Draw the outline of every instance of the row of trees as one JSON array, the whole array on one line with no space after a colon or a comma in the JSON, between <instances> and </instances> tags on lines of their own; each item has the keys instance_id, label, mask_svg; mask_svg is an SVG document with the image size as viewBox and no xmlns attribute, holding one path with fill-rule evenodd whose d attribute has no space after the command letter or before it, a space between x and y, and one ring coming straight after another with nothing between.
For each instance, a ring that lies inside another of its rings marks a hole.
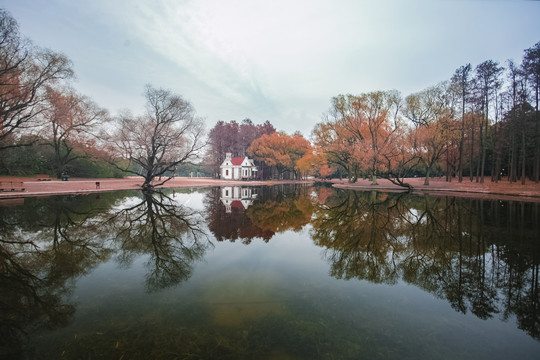
<instances>
[{"instance_id":1,"label":"row of trees","mask_svg":"<svg viewBox=\"0 0 540 360\"><path fill-rule=\"evenodd\" d=\"M74 90L70 82L75 77L71 62L65 55L35 46L32 42L21 35L16 21L5 9L0 9L0 151L2 151L2 172L20 175L22 169L9 161L10 158L17 158L23 155L41 159L41 163L34 163L34 169L49 169L59 176L73 163L83 158L88 159L103 156L97 143L103 125L108 119L108 112L101 108L90 99Z\"/></svg>"},{"instance_id":2,"label":"row of trees","mask_svg":"<svg viewBox=\"0 0 540 360\"><path fill-rule=\"evenodd\" d=\"M276 132L275 127L268 121L257 125L253 123L251 119L246 118L240 123L233 121L228 122L220 121L211 129L208 135L208 146L205 161L206 167L217 177L220 171L219 167L225 159L226 153L231 153L233 157L243 157L248 155L247 150L254 140L264 135L270 135Z\"/></svg>"},{"instance_id":3,"label":"row of trees","mask_svg":"<svg viewBox=\"0 0 540 360\"><path fill-rule=\"evenodd\" d=\"M447 180L468 178L482 183L487 174L495 181L506 175L512 182L529 178L538 181L540 176L540 118L539 109L540 77L540 43L526 50L520 66L509 60L506 70L495 61L487 60L474 68L469 64L459 67L449 80L403 98L398 91L377 91L356 95L340 95L332 98L331 105L322 122L315 125L312 144L299 133L289 135L277 131L269 121L257 126L247 118L240 123L219 121L209 134L205 165L213 175L217 174L227 152L232 152L234 156L252 156L261 168L260 174L265 177L282 178L298 178L311 174L326 176L338 173L347 175L353 182L360 176L371 177L374 183L379 175L406 186L403 179L414 174L426 175L426 184L433 173L446 173ZM14 150L31 144L37 158L47 155L42 164L49 164L58 177L76 163L89 163L98 159L105 161L119 174L131 173L144 176L144 188L152 188L154 178L174 174L179 166L197 160L206 144L203 123L187 100L167 90L147 86L145 93L147 102L146 111L138 116L126 111L114 117L87 97L75 91L70 82L74 75L71 62L64 55L37 47L20 35L17 23L6 10L0 10L0 151L12 158L22 157L28 150ZM10 173L13 163L1 156L0 171ZM47 147L50 151L39 150Z\"/></svg>"},{"instance_id":4,"label":"row of trees","mask_svg":"<svg viewBox=\"0 0 540 360\"><path fill-rule=\"evenodd\" d=\"M526 50L522 63L518 66L510 59L506 70L493 60L487 60L474 68L468 64L457 69L451 79L404 98L396 91L377 91L356 95L340 95L332 98L331 105L322 122L315 126L313 137L316 149L335 170L343 170L354 183L358 176L370 176L376 184L376 176L383 176L403 185L402 178L418 172L426 177L426 185L432 172L445 173L448 181L455 177L461 182L465 176L472 181L483 182L486 175L491 176L492 181L498 181L505 175L512 183L519 179L523 184L527 177L538 182L540 174L540 115L538 110L540 87L540 42Z\"/></svg>"},{"instance_id":5,"label":"row of trees","mask_svg":"<svg viewBox=\"0 0 540 360\"><path fill-rule=\"evenodd\" d=\"M38 47L20 34L17 22L6 10L0 8L0 149L1 153L0 172L12 175L26 175L47 170L59 177L65 172L72 172L76 168L75 175L98 175L85 173L81 168L97 162L100 168L108 167L111 175L135 174L144 176L143 188L152 188L153 178L173 174L177 167L196 158L205 144L203 122L189 102L167 90L154 88L148 85L144 92L147 101L146 112L141 115L134 115L126 111L114 117L87 97L74 90L70 82L74 76L71 61L64 55ZM21 168L20 164L10 160L18 158L38 159L28 169Z\"/></svg>"},{"instance_id":6,"label":"row of trees","mask_svg":"<svg viewBox=\"0 0 540 360\"><path fill-rule=\"evenodd\" d=\"M278 132L269 121L256 125L249 119L245 119L240 123L234 121L226 122L220 121L210 130L208 138L208 148L205 164L217 178L219 174L219 168L225 159L226 153L231 153L233 157L240 157L249 156L253 158L260 169L259 176L266 179L273 178L282 179L286 177L297 179L312 172L315 162L313 148L310 142L303 137L300 133L296 133L291 136L283 132Z\"/></svg>"},{"instance_id":7,"label":"row of trees","mask_svg":"<svg viewBox=\"0 0 540 360\"><path fill-rule=\"evenodd\" d=\"M313 130L311 144L298 133L291 135L276 131L267 121L264 125L254 125L248 118L240 124L220 122L210 131L208 164L216 175L227 151L235 156L252 156L263 170L261 176L283 178L288 172L293 179L312 174L325 177L345 174L352 183L360 176L371 178L374 184L381 175L402 186L409 186L404 179L409 176L424 176L427 185L431 176L445 174L447 181L468 179L483 183L486 176L490 176L493 182L507 176L510 182L524 182L528 178L538 182L540 174L540 117L539 112L540 42L525 51L522 63L518 66L510 59L506 69L493 60L485 61L474 68L469 64L459 67L450 79L416 93L404 97L397 91L376 91L355 95L339 95L332 98L330 108Z\"/></svg>"}]
</instances>

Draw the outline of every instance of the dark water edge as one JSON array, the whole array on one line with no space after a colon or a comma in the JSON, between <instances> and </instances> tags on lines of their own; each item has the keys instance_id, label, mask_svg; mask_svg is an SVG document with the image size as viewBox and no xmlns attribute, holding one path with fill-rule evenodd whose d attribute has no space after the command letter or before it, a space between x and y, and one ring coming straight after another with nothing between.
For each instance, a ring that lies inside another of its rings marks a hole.
<instances>
[{"instance_id":1,"label":"dark water edge","mask_svg":"<svg viewBox=\"0 0 540 360\"><path fill-rule=\"evenodd\" d=\"M540 353L538 271L540 241L538 204L528 203L338 190L320 187L278 186L253 188L219 188L169 191L165 194L143 194L134 190L87 196L52 197L48 199L25 199L24 204L0 207L1 260L0 299L2 304L0 358L69 358L296 359L511 358L534 359Z\"/></svg>"}]
</instances>

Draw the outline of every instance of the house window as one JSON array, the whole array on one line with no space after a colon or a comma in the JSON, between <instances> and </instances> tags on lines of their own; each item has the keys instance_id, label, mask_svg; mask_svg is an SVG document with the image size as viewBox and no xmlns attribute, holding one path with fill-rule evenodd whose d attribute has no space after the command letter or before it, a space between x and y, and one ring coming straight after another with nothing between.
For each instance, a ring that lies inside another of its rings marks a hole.
<instances>
[{"instance_id":1,"label":"house window","mask_svg":"<svg viewBox=\"0 0 540 360\"><path fill-rule=\"evenodd\" d=\"M225 196L228 197L229 195L229 194L228 190L225 190Z\"/></svg>"},{"instance_id":2,"label":"house window","mask_svg":"<svg viewBox=\"0 0 540 360\"><path fill-rule=\"evenodd\" d=\"M229 174L229 170L225 170L225 176L228 176Z\"/></svg>"}]
</instances>

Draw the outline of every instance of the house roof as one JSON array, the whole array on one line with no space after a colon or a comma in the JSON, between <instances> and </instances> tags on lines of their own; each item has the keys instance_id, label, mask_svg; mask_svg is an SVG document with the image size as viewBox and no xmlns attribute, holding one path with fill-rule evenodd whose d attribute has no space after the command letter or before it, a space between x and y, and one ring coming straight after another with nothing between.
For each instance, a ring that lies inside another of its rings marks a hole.
<instances>
[{"instance_id":1,"label":"house roof","mask_svg":"<svg viewBox=\"0 0 540 360\"><path fill-rule=\"evenodd\" d=\"M244 206L241 201L237 200L236 200L231 203L231 208L235 208L244 209Z\"/></svg>"},{"instance_id":2,"label":"house roof","mask_svg":"<svg viewBox=\"0 0 540 360\"><path fill-rule=\"evenodd\" d=\"M244 158L232 158L231 161L233 165L237 165L237 166L241 165L244 160Z\"/></svg>"}]
</instances>

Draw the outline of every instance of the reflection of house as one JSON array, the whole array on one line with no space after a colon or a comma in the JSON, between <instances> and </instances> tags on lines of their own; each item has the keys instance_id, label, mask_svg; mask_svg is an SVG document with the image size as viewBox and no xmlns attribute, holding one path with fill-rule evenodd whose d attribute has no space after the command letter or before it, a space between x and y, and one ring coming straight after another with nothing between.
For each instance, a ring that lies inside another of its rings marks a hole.
<instances>
[{"instance_id":1,"label":"reflection of house","mask_svg":"<svg viewBox=\"0 0 540 360\"><path fill-rule=\"evenodd\" d=\"M252 179L256 177L258 170L253 161L247 157L241 158L232 158L232 153L227 153L224 161L220 167L221 177L223 179L235 180L246 179Z\"/></svg>"},{"instance_id":2,"label":"reflection of house","mask_svg":"<svg viewBox=\"0 0 540 360\"><path fill-rule=\"evenodd\" d=\"M240 187L236 186L234 187L230 186L221 188L221 197L220 199L226 208L226 212L229 213L232 211L232 208L238 208L242 210L247 209L251 204L252 206L254 200L257 196L257 189L253 188L245 187Z\"/></svg>"}]
</instances>

